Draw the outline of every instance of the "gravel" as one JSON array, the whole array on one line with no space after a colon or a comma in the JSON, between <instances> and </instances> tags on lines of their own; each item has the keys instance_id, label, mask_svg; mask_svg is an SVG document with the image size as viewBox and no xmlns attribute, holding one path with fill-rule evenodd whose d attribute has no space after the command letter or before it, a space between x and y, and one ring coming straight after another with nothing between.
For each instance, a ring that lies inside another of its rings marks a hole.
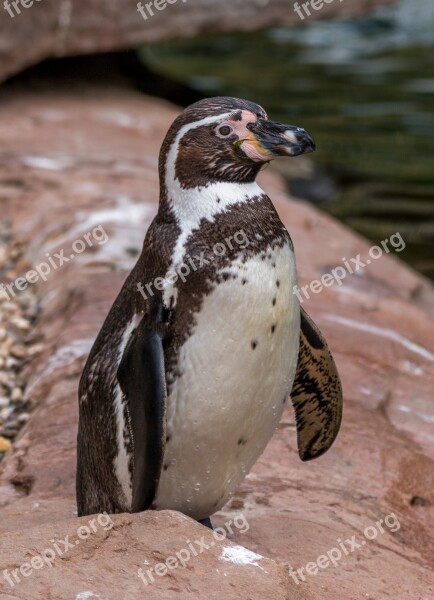
<instances>
[{"instance_id":1,"label":"gravel","mask_svg":"<svg viewBox=\"0 0 434 600\"><path fill-rule=\"evenodd\" d=\"M22 427L28 421L30 406L25 397L25 381L23 370L30 360L42 350L42 345L30 333L38 314L38 302L34 290L26 290L8 298L0 290L0 460L10 451L13 441ZM0 220L0 283L8 284L23 274L29 266L24 258L24 252L26 248L26 241L13 237L9 221Z\"/></svg>"}]
</instances>

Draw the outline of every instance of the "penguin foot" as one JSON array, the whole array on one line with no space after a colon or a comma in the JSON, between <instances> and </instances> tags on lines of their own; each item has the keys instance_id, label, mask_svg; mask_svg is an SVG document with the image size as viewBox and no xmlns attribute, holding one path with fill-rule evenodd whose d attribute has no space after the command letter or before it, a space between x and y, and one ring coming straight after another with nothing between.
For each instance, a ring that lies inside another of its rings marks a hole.
<instances>
[{"instance_id":1,"label":"penguin foot","mask_svg":"<svg viewBox=\"0 0 434 600\"><path fill-rule=\"evenodd\" d=\"M203 519L198 521L198 522L207 527L211 529L212 530L214 530L214 528L210 519L211 518L207 518Z\"/></svg>"}]
</instances>

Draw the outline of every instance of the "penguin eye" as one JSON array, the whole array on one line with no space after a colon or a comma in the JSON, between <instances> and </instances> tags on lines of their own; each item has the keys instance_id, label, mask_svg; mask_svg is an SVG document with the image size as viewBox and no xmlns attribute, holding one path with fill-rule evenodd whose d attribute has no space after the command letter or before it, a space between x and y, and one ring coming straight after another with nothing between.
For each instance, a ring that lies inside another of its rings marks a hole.
<instances>
[{"instance_id":1,"label":"penguin eye","mask_svg":"<svg viewBox=\"0 0 434 600\"><path fill-rule=\"evenodd\" d=\"M233 128L228 125L223 125L218 128L218 134L222 137L229 137L233 132Z\"/></svg>"}]
</instances>

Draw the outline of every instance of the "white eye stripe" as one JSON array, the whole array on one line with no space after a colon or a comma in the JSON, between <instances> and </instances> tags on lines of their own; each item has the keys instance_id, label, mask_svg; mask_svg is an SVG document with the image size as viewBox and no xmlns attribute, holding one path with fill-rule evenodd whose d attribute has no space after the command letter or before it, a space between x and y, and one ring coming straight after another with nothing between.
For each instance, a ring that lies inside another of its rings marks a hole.
<instances>
[{"instance_id":1,"label":"white eye stripe","mask_svg":"<svg viewBox=\"0 0 434 600\"><path fill-rule=\"evenodd\" d=\"M234 115L234 111L233 111L209 117L184 125L179 131L169 150L166 160L166 186L169 190L171 183L175 181L175 166L179 147L184 136L189 132L202 126L213 124L217 124L221 120L229 118Z\"/></svg>"},{"instance_id":2,"label":"white eye stripe","mask_svg":"<svg viewBox=\"0 0 434 600\"><path fill-rule=\"evenodd\" d=\"M196 129L202 126L217 123L222 120L230 117L235 113L233 111L205 118L195 122L184 125L180 130L171 146L166 159L166 186L169 191L176 179L175 167L180 143L185 134L194 129Z\"/></svg>"},{"instance_id":3,"label":"white eye stripe","mask_svg":"<svg viewBox=\"0 0 434 600\"><path fill-rule=\"evenodd\" d=\"M188 124L184 126L180 129L172 147L172 149L174 145L177 148L180 142L184 135L190 131L199 127L215 123L217 124L221 120L229 118L234 115L234 111L230 112L204 118L204 119Z\"/></svg>"}]
</instances>

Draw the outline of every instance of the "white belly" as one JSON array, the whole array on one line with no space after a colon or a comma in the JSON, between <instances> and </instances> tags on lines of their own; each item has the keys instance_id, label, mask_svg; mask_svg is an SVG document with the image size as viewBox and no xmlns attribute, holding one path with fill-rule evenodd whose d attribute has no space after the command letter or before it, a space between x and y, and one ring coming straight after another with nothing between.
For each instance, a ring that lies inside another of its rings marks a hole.
<instances>
[{"instance_id":1,"label":"white belly","mask_svg":"<svg viewBox=\"0 0 434 600\"><path fill-rule=\"evenodd\" d=\"M163 469L154 505L158 509L176 509L197 519L207 518L224 505L244 478L266 446L278 424L287 398L291 390L298 357L300 318L299 302L293 292L296 276L293 254L288 245L270 253L266 260L256 257L237 265L243 271L237 279L231 278L217 285L205 299L196 318L196 325L193 333L180 350L180 371L183 375L176 380L168 399L168 436Z\"/></svg>"}]
</instances>

